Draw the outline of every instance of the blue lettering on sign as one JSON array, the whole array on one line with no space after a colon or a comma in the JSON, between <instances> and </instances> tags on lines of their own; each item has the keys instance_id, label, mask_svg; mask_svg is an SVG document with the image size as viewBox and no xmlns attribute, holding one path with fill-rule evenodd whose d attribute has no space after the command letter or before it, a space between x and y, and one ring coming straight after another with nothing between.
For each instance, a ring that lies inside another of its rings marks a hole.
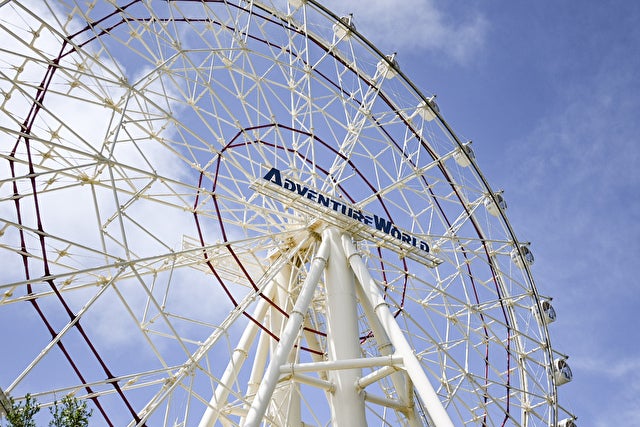
<instances>
[{"instance_id":1,"label":"blue lettering on sign","mask_svg":"<svg viewBox=\"0 0 640 427\"><path fill-rule=\"evenodd\" d=\"M309 200L359 222L372 227L396 239L401 242L408 244L425 252L429 252L430 248L426 242L398 229L390 220L376 215L369 215L350 206L338 200L333 199L288 178L283 179L280 171L276 168L271 168L263 177L264 180L290 191L301 197L305 197Z\"/></svg>"},{"instance_id":2,"label":"blue lettering on sign","mask_svg":"<svg viewBox=\"0 0 640 427\"><path fill-rule=\"evenodd\" d=\"M388 234L389 234L391 229L392 223L389 221L376 215L374 215L374 221L375 227L377 230L382 231Z\"/></svg>"}]
</instances>

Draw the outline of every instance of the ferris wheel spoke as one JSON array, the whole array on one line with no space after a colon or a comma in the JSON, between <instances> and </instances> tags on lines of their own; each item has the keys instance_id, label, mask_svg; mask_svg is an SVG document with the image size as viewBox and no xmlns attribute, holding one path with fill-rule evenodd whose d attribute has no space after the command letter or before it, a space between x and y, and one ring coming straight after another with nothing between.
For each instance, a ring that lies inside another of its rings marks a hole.
<instances>
[{"instance_id":1,"label":"ferris wheel spoke","mask_svg":"<svg viewBox=\"0 0 640 427\"><path fill-rule=\"evenodd\" d=\"M46 347L42 349L36 358L32 360L29 364L14 380L5 391L11 392L32 370L49 352L53 348L57 345L65 334L79 322L85 312L90 309L91 305L102 295L107 287L103 286L100 290L87 301L80 311L76 312L74 316L51 340ZM110 280L112 282L117 279L117 275ZM121 269L119 273L120 273L124 270Z\"/></svg>"},{"instance_id":2,"label":"ferris wheel spoke","mask_svg":"<svg viewBox=\"0 0 640 427\"><path fill-rule=\"evenodd\" d=\"M347 165L347 161L352 157L353 150L367 121L370 116L373 105L376 100L381 89L382 82L385 72L383 69L377 71L373 77L371 82L363 94L361 103L352 117L347 117L346 130L347 133L344 139L339 145L339 149L340 157L336 157L329 171L329 173L334 183L341 183L342 175Z\"/></svg>"}]
</instances>

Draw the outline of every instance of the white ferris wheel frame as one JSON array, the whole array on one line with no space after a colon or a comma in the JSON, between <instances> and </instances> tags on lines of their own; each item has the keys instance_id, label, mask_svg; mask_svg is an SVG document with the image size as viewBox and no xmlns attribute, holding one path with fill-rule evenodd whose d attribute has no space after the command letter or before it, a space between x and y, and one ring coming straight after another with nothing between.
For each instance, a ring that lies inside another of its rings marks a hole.
<instances>
[{"instance_id":1,"label":"white ferris wheel frame","mask_svg":"<svg viewBox=\"0 0 640 427\"><path fill-rule=\"evenodd\" d=\"M453 416L465 423L559 424L563 413L575 418L557 402L557 387L572 378L564 356L551 347L543 305L549 301L538 294L529 267L532 256L527 245L520 242L506 217L501 193L493 191L477 165L469 145L460 140L439 112L433 97L427 97L401 72L394 55L384 55L354 28L350 17L338 17L315 0L289 2L286 13L259 2L202 2L203 9L212 11L200 22L186 20L191 10L187 2L168 2L169 19L155 14L150 2L133 2L93 21L93 11L75 7L66 23L53 5L42 9L42 18L18 1L3 1L0 10L15 9L32 28L20 34L19 23L0 22L0 29L25 45L5 50L24 63L1 70L3 97L0 132L17 140L14 149L1 151L12 172L0 176L2 208L15 205L14 212L0 211L2 233L15 239L1 248L28 267L25 277L2 278L0 308L32 304L52 334L3 389L8 394L20 389L78 331L108 377L35 391L45 399L71 392L97 401L104 396L121 395L138 426L154 418L182 388L202 407L200 427L233 421L252 426L282 418L301 426L304 409L290 398L303 386L319 389L326 396L334 425L367 425L366 404L389 409L409 425L453 426ZM162 366L114 375L88 337L98 333L88 319L110 293L131 318ZM169 310L169 285L161 298L155 276L181 271L185 267L215 276L234 306L217 324ZM57 209L48 194L75 194L90 188L91 213L98 219L100 243L66 236L53 226ZM196 220L198 237L184 235L179 247L169 245L161 225L144 225L147 200L171 212L187 212ZM111 115L102 146L90 141L80 123L50 106L51 98L109 110ZM116 44L145 60L149 52L135 50L139 41L155 41L169 52L130 81ZM238 103L226 105L222 94L206 93L217 110L201 111L206 64L220 60L230 72L215 88L238 92ZM233 39L234 47L209 45L185 47L202 30L216 28L215 43ZM166 166L146 146L152 141L189 169L189 175ZM186 360L170 363L156 337L173 337ZM226 369L214 375L208 360L224 340L228 349ZM194 391L188 381L200 370L213 382L210 397ZM156 392L135 410L124 395L160 384ZM274 122L285 107L270 90L289 91L291 123ZM179 331L183 320L212 331L192 341ZM63 321L44 311L38 301L58 301L70 317ZM493 298L458 294L452 285L469 281ZM286 78L269 80L255 70L265 63L281 67ZM40 44L40 31L60 40L60 53L48 53ZM130 281L140 284L146 301L142 310L127 294ZM504 349L507 366L495 367L489 361L489 350ZM224 3L236 21L214 20L213 8ZM268 39L269 28L283 28L286 45ZM23 68L45 72L41 82L23 78ZM32 105L28 117L20 117L16 97ZM176 22L191 25L195 36L171 30ZM77 306L65 298L87 292L98 287ZM458 332L478 340L462 351ZM303 339L310 343L311 361L300 359ZM74 263L73 256L104 259L95 264ZM422 327L418 308L435 313ZM329 120L342 108L345 126ZM363 51L377 63L356 63ZM370 160L373 170L371 176L358 168ZM148 254L135 238L156 246ZM119 27L127 27L129 40L120 40ZM337 83L326 75L334 61ZM471 403L458 396L479 395L478 402ZM361 346L375 336L375 350ZM366 321L371 335L363 337L362 321ZM416 348L418 339L431 343L431 347ZM327 126L330 142L316 127ZM482 224L483 207L493 216ZM149 18L134 20L140 11L151 14ZM187 109L194 124L180 117ZM255 367L248 375L242 369L247 363ZM259 95L248 102L254 84ZM235 385L246 382L242 397ZM101 192L110 193L110 203L105 203ZM241 282L242 290L226 288ZM257 41L259 50L246 47Z\"/></svg>"}]
</instances>

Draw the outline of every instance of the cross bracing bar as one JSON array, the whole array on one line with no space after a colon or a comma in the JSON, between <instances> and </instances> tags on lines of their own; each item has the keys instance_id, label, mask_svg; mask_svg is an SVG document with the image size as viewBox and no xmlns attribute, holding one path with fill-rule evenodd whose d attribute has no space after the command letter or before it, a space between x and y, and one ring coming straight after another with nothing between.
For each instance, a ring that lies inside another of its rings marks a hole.
<instances>
[{"instance_id":1,"label":"cross bracing bar","mask_svg":"<svg viewBox=\"0 0 640 427\"><path fill-rule=\"evenodd\" d=\"M376 366L402 366L402 357L392 355L388 356L363 358L348 359L327 361L307 363L295 363L282 365L280 368L280 374L292 374L332 370L338 370L369 367Z\"/></svg>"}]
</instances>

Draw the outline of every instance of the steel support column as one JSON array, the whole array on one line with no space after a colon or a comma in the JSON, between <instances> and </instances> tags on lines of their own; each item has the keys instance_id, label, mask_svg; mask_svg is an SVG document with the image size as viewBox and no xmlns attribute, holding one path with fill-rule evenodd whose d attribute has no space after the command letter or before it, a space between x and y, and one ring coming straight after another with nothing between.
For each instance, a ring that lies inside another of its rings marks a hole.
<instances>
[{"instance_id":1,"label":"steel support column","mask_svg":"<svg viewBox=\"0 0 640 427\"><path fill-rule=\"evenodd\" d=\"M327 352L328 360L337 362L361 358L359 338L357 301L356 296L354 275L348 264L340 239L340 232L336 229L330 229L325 233L331 244L331 254L327 266L325 276L327 331L327 339L328 347ZM338 427L366 427L365 407L363 396L357 388L357 383L362 375L360 367L338 370L329 371L329 377L334 386L334 392L330 394L332 414L332 425Z\"/></svg>"},{"instance_id":2,"label":"steel support column","mask_svg":"<svg viewBox=\"0 0 640 427\"><path fill-rule=\"evenodd\" d=\"M436 427L453 427L453 424L443 405L430 382L413 350L399 326L380 292L378 287L349 236L343 234L342 239L343 248L355 275L363 288L365 295L375 312L395 349L395 353L403 358L404 366L413 383L417 394L423 403L429 417Z\"/></svg>"},{"instance_id":3,"label":"steel support column","mask_svg":"<svg viewBox=\"0 0 640 427\"><path fill-rule=\"evenodd\" d=\"M280 375L280 367L285 363L298 335L306 313L328 259L330 251L329 239L325 238L325 232L323 238L314 258L295 305L288 318L284 331L268 365L263 379L253 400L245 421L244 427L259 427L266 412Z\"/></svg>"}]
</instances>

